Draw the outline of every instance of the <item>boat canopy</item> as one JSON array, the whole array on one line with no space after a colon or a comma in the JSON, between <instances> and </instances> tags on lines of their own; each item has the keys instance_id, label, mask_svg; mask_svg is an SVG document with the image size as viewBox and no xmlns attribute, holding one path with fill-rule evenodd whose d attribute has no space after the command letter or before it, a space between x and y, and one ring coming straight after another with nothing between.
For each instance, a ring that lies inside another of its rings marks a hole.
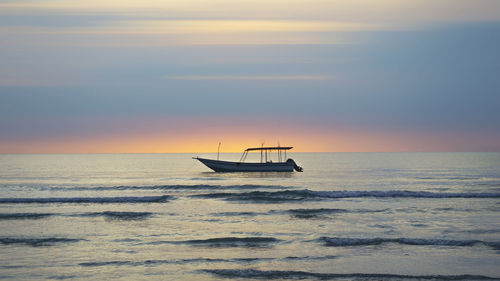
<instances>
[{"instance_id":1,"label":"boat canopy","mask_svg":"<svg viewBox=\"0 0 500 281\"><path fill-rule=\"evenodd\" d=\"M277 151L278 157L278 162L283 162L286 158L286 151L291 149L294 147L283 147L279 146L271 147L267 147L261 146L263 147L251 148L247 148L243 153L243 154L240 159L240 162L244 162L247 156L250 151L260 151L260 161L261 163L272 162L270 159L270 155L271 151ZM284 151L284 156L283 154Z\"/></svg>"},{"instance_id":2,"label":"boat canopy","mask_svg":"<svg viewBox=\"0 0 500 281\"><path fill-rule=\"evenodd\" d=\"M244 151L252 151L273 150L289 150L293 148L294 147L282 147L278 146L276 147L262 147L252 148L248 148Z\"/></svg>"}]
</instances>

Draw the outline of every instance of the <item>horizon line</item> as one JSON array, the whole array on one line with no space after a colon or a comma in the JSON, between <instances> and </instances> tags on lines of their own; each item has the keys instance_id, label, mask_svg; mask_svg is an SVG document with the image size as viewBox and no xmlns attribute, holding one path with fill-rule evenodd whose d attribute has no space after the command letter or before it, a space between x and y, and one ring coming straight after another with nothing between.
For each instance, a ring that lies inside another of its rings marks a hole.
<instances>
[{"instance_id":1,"label":"horizon line","mask_svg":"<svg viewBox=\"0 0 500 281\"><path fill-rule=\"evenodd\" d=\"M55 152L23 153L24 152L16 153L8 153L0 152L0 155L79 155L100 154L104 155L123 154L198 154L217 154L216 150L215 152L69 152L65 153ZM290 152L290 154L301 153L500 153L500 151L300 151L296 152ZM220 154L240 154L244 152L239 151L237 152L220 152Z\"/></svg>"}]
</instances>

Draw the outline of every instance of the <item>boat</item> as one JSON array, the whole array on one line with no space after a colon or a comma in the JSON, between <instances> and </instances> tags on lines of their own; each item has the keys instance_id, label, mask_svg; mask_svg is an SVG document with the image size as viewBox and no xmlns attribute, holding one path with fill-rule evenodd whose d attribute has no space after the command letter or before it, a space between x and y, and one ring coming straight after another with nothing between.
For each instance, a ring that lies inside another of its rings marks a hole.
<instances>
[{"instance_id":1,"label":"boat","mask_svg":"<svg viewBox=\"0 0 500 281\"><path fill-rule=\"evenodd\" d=\"M285 161L286 157L286 152L294 147L283 147L279 146L275 147L263 147L251 148L247 148L243 153L239 161L238 162L209 159L197 157L192 158L198 160L209 168L216 172L294 172L292 171L302 172L303 168L297 165L294 160L290 158ZM260 162L244 162L249 152L255 152L253 151L261 152ZM278 161L276 162L271 161L269 153L276 151L278 155Z\"/></svg>"}]
</instances>

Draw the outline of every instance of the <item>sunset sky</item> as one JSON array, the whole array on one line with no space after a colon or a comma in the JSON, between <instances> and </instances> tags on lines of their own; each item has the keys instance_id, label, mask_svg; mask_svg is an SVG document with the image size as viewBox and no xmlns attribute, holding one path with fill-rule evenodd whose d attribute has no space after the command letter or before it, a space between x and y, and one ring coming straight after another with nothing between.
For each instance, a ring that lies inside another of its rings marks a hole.
<instances>
[{"instance_id":1,"label":"sunset sky","mask_svg":"<svg viewBox=\"0 0 500 281\"><path fill-rule=\"evenodd\" d=\"M500 151L500 1L492 0L216 0L151 1L102 0L0 0L0 153L81 153L214 152L220 140L223 152L239 152L247 147L278 144L294 146L296 151Z\"/></svg>"}]
</instances>

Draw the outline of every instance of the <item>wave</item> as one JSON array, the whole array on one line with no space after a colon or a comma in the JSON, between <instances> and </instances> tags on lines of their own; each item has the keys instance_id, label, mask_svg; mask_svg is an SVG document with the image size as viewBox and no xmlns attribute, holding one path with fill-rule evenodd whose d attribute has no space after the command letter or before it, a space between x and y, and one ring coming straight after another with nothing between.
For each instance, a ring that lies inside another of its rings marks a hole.
<instances>
[{"instance_id":1,"label":"wave","mask_svg":"<svg viewBox=\"0 0 500 281\"><path fill-rule=\"evenodd\" d=\"M331 255L327 255L325 256L300 256L302 257L294 256L289 256L282 259L285 260L296 260L294 261L301 260L328 260L337 259L341 257L339 256Z\"/></svg>"},{"instance_id":2,"label":"wave","mask_svg":"<svg viewBox=\"0 0 500 281\"><path fill-rule=\"evenodd\" d=\"M264 215L282 214L285 213L297 218L314 218L319 217L323 215L333 214L348 213L369 213L386 212L390 210L388 209L373 210L367 209L351 209L353 210L345 209L338 209L322 208L317 209L301 209L279 210L271 210L268 212L228 212L212 213L209 215L216 216L230 217L235 216L245 216L250 217Z\"/></svg>"},{"instance_id":3,"label":"wave","mask_svg":"<svg viewBox=\"0 0 500 281\"><path fill-rule=\"evenodd\" d=\"M59 238L0 238L0 244L6 244L4 245L15 244L23 244L31 246L48 246L60 243L72 243L84 240L85 239L81 239Z\"/></svg>"},{"instance_id":4,"label":"wave","mask_svg":"<svg viewBox=\"0 0 500 281\"><path fill-rule=\"evenodd\" d=\"M115 266L134 265L138 265L138 262L128 261L104 261L100 262L87 262L79 263L80 266L88 267L92 267L111 266Z\"/></svg>"},{"instance_id":5,"label":"wave","mask_svg":"<svg viewBox=\"0 0 500 281\"><path fill-rule=\"evenodd\" d=\"M227 263L250 264L265 262L276 261L288 261L293 260L297 261L302 260L327 260L336 259L340 256L333 256L329 255L327 256L300 256L302 257L291 256L283 258L234 258L230 259L212 258L200 258L164 260L155 260L135 261L125 260L107 261L103 261L87 262L79 263L80 266L87 267L117 266L136 266L170 264L178 264L201 263Z\"/></svg>"},{"instance_id":6,"label":"wave","mask_svg":"<svg viewBox=\"0 0 500 281\"><path fill-rule=\"evenodd\" d=\"M323 242L325 246L334 247L363 246L378 245L388 243L394 243L406 245L423 246L472 246L480 244L490 247L497 250L500 250L500 242L492 242L477 240L457 240L435 239L428 239L406 238L352 238L322 237L317 240Z\"/></svg>"},{"instance_id":7,"label":"wave","mask_svg":"<svg viewBox=\"0 0 500 281\"><path fill-rule=\"evenodd\" d=\"M48 277L48 279L61 280L71 279L72 280L83 277L80 275L55 275L53 276Z\"/></svg>"},{"instance_id":8,"label":"wave","mask_svg":"<svg viewBox=\"0 0 500 281\"><path fill-rule=\"evenodd\" d=\"M63 198L65 197L57 198L58 197L50 198L0 198L0 204L25 204L36 203L40 204L55 203L156 203L167 202L174 197L167 195L157 196L133 197L77 197Z\"/></svg>"},{"instance_id":9,"label":"wave","mask_svg":"<svg viewBox=\"0 0 500 281\"><path fill-rule=\"evenodd\" d=\"M341 209L320 208L316 209L291 209L286 211L291 214L293 217L300 218L314 218L318 217L322 215L334 214L347 213L370 213L385 212L390 210L388 209L375 210L363 209L356 209L352 210L346 209Z\"/></svg>"},{"instance_id":10,"label":"wave","mask_svg":"<svg viewBox=\"0 0 500 281\"><path fill-rule=\"evenodd\" d=\"M286 211L295 217L300 218L309 218L316 217L322 215L328 214L347 213L350 211L346 209L334 209L324 208L321 208L317 209L291 209Z\"/></svg>"},{"instance_id":11,"label":"wave","mask_svg":"<svg viewBox=\"0 0 500 281\"><path fill-rule=\"evenodd\" d=\"M95 212L79 214L73 215L75 216L92 217L101 217L99 216L105 217L109 219L120 220L136 220L145 219L153 215L153 213L149 212L123 212L109 211L106 211L102 212Z\"/></svg>"},{"instance_id":12,"label":"wave","mask_svg":"<svg viewBox=\"0 0 500 281\"><path fill-rule=\"evenodd\" d=\"M317 196L312 192L308 190L286 190L282 191L277 191L273 192L265 191L257 191L234 193L216 193L200 194L192 195L190 196L196 198L219 199L223 199L229 201L242 201L263 202L267 202L271 203L276 202L299 201L310 200L321 200L321 198Z\"/></svg>"},{"instance_id":13,"label":"wave","mask_svg":"<svg viewBox=\"0 0 500 281\"><path fill-rule=\"evenodd\" d=\"M485 234L496 233L500 233L500 229L475 229L471 230L465 230L462 232L473 234Z\"/></svg>"},{"instance_id":14,"label":"wave","mask_svg":"<svg viewBox=\"0 0 500 281\"><path fill-rule=\"evenodd\" d=\"M217 247L251 247L249 248L258 247L268 247L274 243L280 242L281 240L275 238L269 237L222 237L220 238L213 238L198 240L172 241L159 241L151 242L151 244L169 243L174 244L186 244L196 246Z\"/></svg>"},{"instance_id":15,"label":"wave","mask_svg":"<svg viewBox=\"0 0 500 281\"><path fill-rule=\"evenodd\" d=\"M270 213L256 212L221 212L219 213L212 213L209 215L216 216L220 216L224 217L229 216L227 217L238 216L247 216L245 217L252 216L250 217L261 215L267 215Z\"/></svg>"},{"instance_id":16,"label":"wave","mask_svg":"<svg viewBox=\"0 0 500 281\"><path fill-rule=\"evenodd\" d=\"M281 271L275 270L267 271L252 269L206 269L201 272L210 273L219 277L230 278L242 278L265 279L300 279L313 278L323 280L341 279L368 280L389 280L393 279L400 280L499 280L496 278L479 275L410 275L388 274L353 273L318 273L302 271Z\"/></svg>"},{"instance_id":17,"label":"wave","mask_svg":"<svg viewBox=\"0 0 500 281\"><path fill-rule=\"evenodd\" d=\"M371 197L378 198L500 198L500 193L461 193L439 192L414 191L400 190L378 191L313 191L306 189L301 190L265 191L257 191L233 193L212 193L191 195L191 197L199 198L218 199L223 199L229 201L245 201L269 203L276 202L301 201L312 201L326 199L357 198Z\"/></svg>"},{"instance_id":18,"label":"wave","mask_svg":"<svg viewBox=\"0 0 500 281\"><path fill-rule=\"evenodd\" d=\"M377 191L311 191L307 190L308 192L312 192L321 197L328 198L353 198L362 197L391 198L401 197L404 198L500 198L500 193L462 193L440 192L413 191L401 190Z\"/></svg>"},{"instance_id":19,"label":"wave","mask_svg":"<svg viewBox=\"0 0 500 281\"><path fill-rule=\"evenodd\" d=\"M272 185L257 185L253 184L237 185L217 185L199 184L194 185L167 185L145 186L120 186L88 187L42 187L41 190L49 190L72 191L112 191L135 190L200 190L234 190L257 189L281 189L294 188L290 186Z\"/></svg>"},{"instance_id":20,"label":"wave","mask_svg":"<svg viewBox=\"0 0 500 281\"><path fill-rule=\"evenodd\" d=\"M190 180L194 180L209 181L228 180L226 178L216 177L192 177L194 178L190 178Z\"/></svg>"},{"instance_id":21,"label":"wave","mask_svg":"<svg viewBox=\"0 0 500 281\"><path fill-rule=\"evenodd\" d=\"M468 208L464 208L448 207L442 207L440 208L435 208L432 210L437 211L446 211L463 212L470 212L479 211L477 210L476 210Z\"/></svg>"},{"instance_id":22,"label":"wave","mask_svg":"<svg viewBox=\"0 0 500 281\"><path fill-rule=\"evenodd\" d=\"M424 180L445 180L449 181L452 180L463 181L476 180L480 180L483 178L479 176L450 176L442 175L440 176L419 176L415 177L415 179Z\"/></svg>"},{"instance_id":23,"label":"wave","mask_svg":"<svg viewBox=\"0 0 500 281\"><path fill-rule=\"evenodd\" d=\"M0 220L12 220L35 219L41 219L46 218L50 216L58 216L81 217L97 217L102 216L110 219L125 220L133 220L144 219L149 217L154 214L150 212L127 212L107 211L102 212L78 213L73 214L51 213L6 213L0 214Z\"/></svg>"},{"instance_id":24,"label":"wave","mask_svg":"<svg viewBox=\"0 0 500 281\"><path fill-rule=\"evenodd\" d=\"M0 215L0 220L14 220L33 219L40 219L55 215L56 214L48 213L3 213L1 214Z\"/></svg>"},{"instance_id":25,"label":"wave","mask_svg":"<svg viewBox=\"0 0 500 281\"><path fill-rule=\"evenodd\" d=\"M201 263L245 263L245 264L257 262L262 262L267 261L274 260L274 258L236 258L232 259L204 258L194 258L192 259L168 260L157 260L135 261L127 261L129 260L121 261L112 261L92 262L88 262L80 263L79 266L90 267L113 266L142 266L146 265L151 266L151 265L172 264L178 264Z\"/></svg>"}]
</instances>

